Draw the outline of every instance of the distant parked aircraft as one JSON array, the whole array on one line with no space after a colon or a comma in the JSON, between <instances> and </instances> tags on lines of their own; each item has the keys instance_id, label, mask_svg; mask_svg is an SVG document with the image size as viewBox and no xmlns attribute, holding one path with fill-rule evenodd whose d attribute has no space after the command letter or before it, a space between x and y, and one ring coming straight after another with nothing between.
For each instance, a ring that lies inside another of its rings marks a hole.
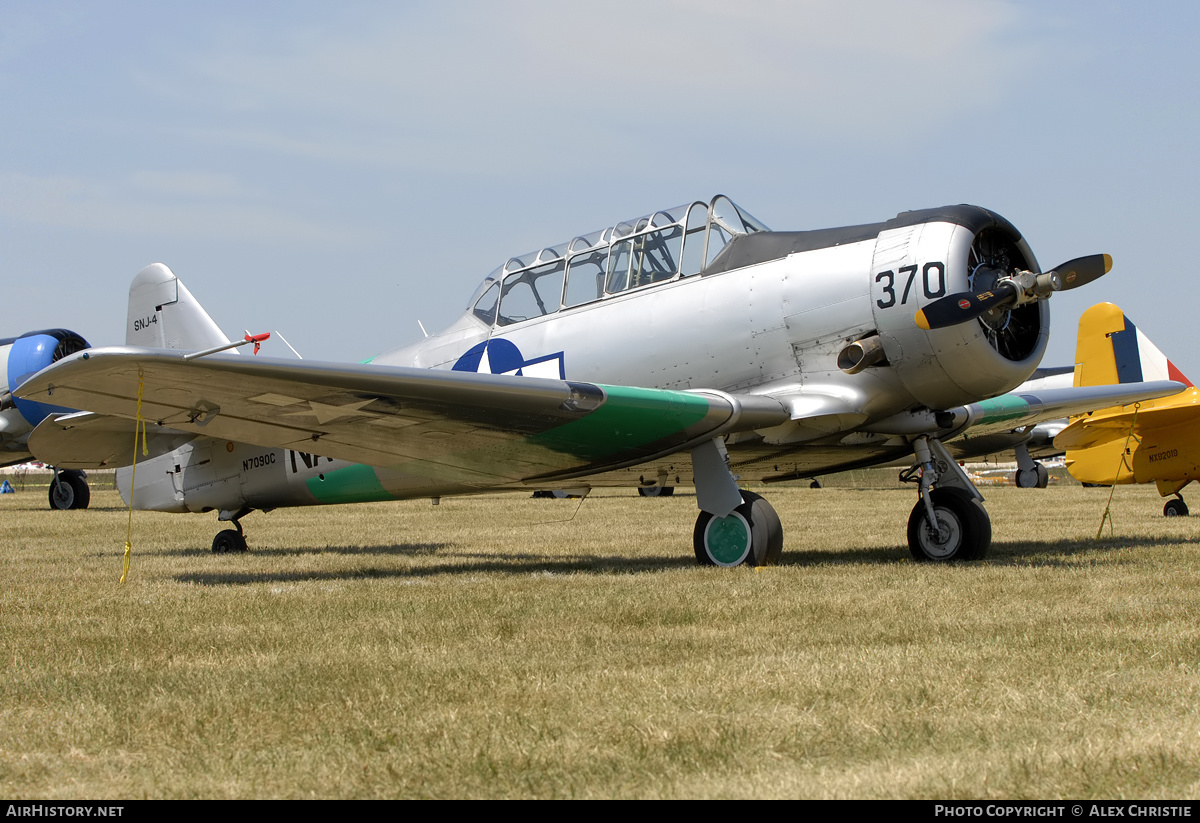
<instances>
[{"instance_id":1,"label":"distant parked aircraft","mask_svg":"<svg viewBox=\"0 0 1200 823\"><path fill-rule=\"evenodd\" d=\"M1069 426L1055 438L1055 445L1066 450L1068 471L1081 482L1105 485L1154 482L1161 497L1174 496L1164 505L1164 516L1188 515L1188 508L1180 493L1186 485L1200 476L1200 390L1112 303L1102 303L1089 308L1080 318L1077 345L1075 386L1095 386L1139 383L1144 380L1172 380L1188 387L1178 394L1094 411L1072 417Z\"/></svg>"}]
</instances>

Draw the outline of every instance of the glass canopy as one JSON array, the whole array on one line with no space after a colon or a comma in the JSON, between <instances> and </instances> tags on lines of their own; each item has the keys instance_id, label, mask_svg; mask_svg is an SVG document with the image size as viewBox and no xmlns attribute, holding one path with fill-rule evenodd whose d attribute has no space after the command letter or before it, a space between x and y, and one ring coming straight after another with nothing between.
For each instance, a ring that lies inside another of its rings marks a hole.
<instances>
[{"instance_id":1,"label":"glass canopy","mask_svg":"<svg viewBox=\"0 0 1200 823\"><path fill-rule=\"evenodd\" d=\"M721 194L708 203L697 201L634 219L514 258L488 275L473 295L468 308L483 322L503 326L611 297L624 292L697 274L710 264L735 236L768 230L766 226Z\"/></svg>"}]
</instances>

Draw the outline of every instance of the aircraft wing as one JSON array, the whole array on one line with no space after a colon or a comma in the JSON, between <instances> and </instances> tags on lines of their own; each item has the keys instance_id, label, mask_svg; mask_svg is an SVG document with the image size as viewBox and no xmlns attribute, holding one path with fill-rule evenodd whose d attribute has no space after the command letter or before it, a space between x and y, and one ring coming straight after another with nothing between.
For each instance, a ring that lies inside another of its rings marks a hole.
<instances>
[{"instance_id":1,"label":"aircraft wing","mask_svg":"<svg viewBox=\"0 0 1200 823\"><path fill-rule=\"evenodd\" d=\"M949 411L951 426L973 437L1008 431L1091 411L1173 395L1187 387L1173 380L1101 386L1072 387L1016 392L965 405Z\"/></svg>"},{"instance_id":2,"label":"aircraft wing","mask_svg":"<svg viewBox=\"0 0 1200 823\"><path fill-rule=\"evenodd\" d=\"M411 466L416 473L483 489L531 479L568 477L631 465L693 447L719 434L779 425L790 413L774 399L709 391L669 391L479 373L273 359L217 354L194 358L178 351L126 347L94 349L59 361L18 388L16 395L128 420L139 416L162 431L296 450L376 466ZM126 455L114 448L132 430L112 422L94 422L96 441L85 455L125 466L133 461L133 439L129 437ZM54 450L71 438L47 437L42 446Z\"/></svg>"}]
</instances>

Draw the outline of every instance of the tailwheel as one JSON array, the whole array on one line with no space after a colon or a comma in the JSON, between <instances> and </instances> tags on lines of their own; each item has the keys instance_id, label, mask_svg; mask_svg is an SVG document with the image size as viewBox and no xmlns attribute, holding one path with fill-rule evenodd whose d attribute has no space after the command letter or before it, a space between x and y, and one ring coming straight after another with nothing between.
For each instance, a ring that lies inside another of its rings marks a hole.
<instances>
[{"instance_id":1,"label":"tailwheel","mask_svg":"<svg viewBox=\"0 0 1200 823\"><path fill-rule=\"evenodd\" d=\"M244 536L239 530L229 529L225 529L217 534L212 543L212 553L217 554L243 552L247 551L247 544Z\"/></svg>"},{"instance_id":2,"label":"tailwheel","mask_svg":"<svg viewBox=\"0 0 1200 823\"><path fill-rule=\"evenodd\" d=\"M247 550L247 545L243 535L232 529L228 529L220 532L216 535L212 543L212 553L217 554L243 552Z\"/></svg>"},{"instance_id":3,"label":"tailwheel","mask_svg":"<svg viewBox=\"0 0 1200 823\"><path fill-rule=\"evenodd\" d=\"M248 548L243 529L239 520L251 512L253 508L245 506L235 511L221 511L219 519L232 522L235 528L223 530L217 534L212 543L212 553L217 554L246 552Z\"/></svg>"},{"instance_id":4,"label":"tailwheel","mask_svg":"<svg viewBox=\"0 0 1200 823\"><path fill-rule=\"evenodd\" d=\"M672 486L652 485L654 486L642 486L638 487L638 492L641 497L665 497L674 495L675 488Z\"/></svg>"},{"instance_id":5,"label":"tailwheel","mask_svg":"<svg viewBox=\"0 0 1200 823\"><path fill-rule=\"evenodd\" d=\"M1165 504L1163 511L1164 516L1168 517L1181 516L1189 516L1189 509L1182 497L1176 497Z\"/></svg>"},{"instance_id":6,"label":"tailwheel","mask_svg":"<svg viewBox=\"0 0 1200 823\"><path fill-rule=\"evenodd\" d=\"M978 560L985 556L991 542L991 529L990 518L980 502L964 491L953 487L930 490L929 495L937 521L937 529L932 528L925 500L919 499L909 518L907 533L911 555L918 561Z\"/></svg>"},{"instance_id":7,"label":"tailwheel","mask_svg":"<svg viewBox=\"0 0 1200 823\"><path fill-rule=\"evenodd\" d=\"M718 517L702 511L698 517L694 531L694 549L699 564L731 567L745 564L753 566L774 565L780 560L783 544L783 529L777 514L767 501L755 493L742 491L743 503L726 516Z\"/></svg>"}]
</instances>

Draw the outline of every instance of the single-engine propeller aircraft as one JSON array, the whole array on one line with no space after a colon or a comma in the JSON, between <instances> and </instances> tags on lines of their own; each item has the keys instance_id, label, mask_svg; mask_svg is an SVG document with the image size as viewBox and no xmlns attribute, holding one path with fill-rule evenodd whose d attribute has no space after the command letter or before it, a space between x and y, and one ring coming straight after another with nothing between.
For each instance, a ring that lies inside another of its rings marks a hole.
<instances>
[{"instance_id":1,"label":"single-engine propeller aircraft","mask_svg":"<svg viewBox=\"0 0 1200 823\"><path fill-rule=\"evenodd\" d=\"M17 398L12 394L18 386L35 373L66 356L89 347L87 341L77 333L64 329L49 329L24 333L17 338L0 339L0 466L10 466L33 460L26 441L35 426L51 414L61 412L65 409ZM60 510L86 508L90 500L90 490L84 473L75 469L56 470L49 488L49 503L51 508Z\"/></svg>"},{"instance_id":2,"label":"single-engine propeller aircraft","mask_svg":"<svg viewBox=\"0 0 1200 823\"><path fill-rule=\"evenodd\" d=\"M1024 238L1008 221L980 207L958 206L903 213L886 222L814 231L772 232L723 195L631 220L508 260L484 279L457 322L420 342L353 365L212 353L230 344L197 304L182 305L183 287L161 263L144 268L131 286L129 345L84 351L35 376L16 394L89 411L44 422L30 440L40 458L74 466L127 466L132 460L134 418L146 421L149 457L118 473L118 485L137 509L216 512L236 527L217 534L213 551L246 549L241 519L254 509L514 490L694 485L700 510L692 540L700 563L727 566L776 562L784 545L781 522L765 498L738 487L738 480L775 482L911 458L919 496L908 523L908 545L917 560L982 558L991 542L991 526L980 495L943 441L958 442L958 454L990 453L1026 438L1029 426L1070 413L1178 391L1178 383L1062 389L1004 396L1032 374L1045 349L1050 324L1045 297L1101 277L1112 261L1097 254L1042 272Z\"/></svg>"},{"instance_id":3,"label":"single-engine propeller aircraft","mask_svg":"<svg viewBox=\"0 0 1200 823\"><path fill-rule=\"evenodd\" d=\"M1069 426L1055 438L1055 446L1066 450L1068 472L1083 483L1102 485L1155 482L1161 497L1174 496L1163 506L1165 516L1185 516L1190 512L1180 493L1187 484L1200 477L1200 392L1164 354L1112 303L1103 303L1090 307L1080 318L1077 345L1075 380L1076 386L1092 386L1113 383L1133 384L1146 379L1167 379L1187 385L1187 389L1173 396L1117 406L1071 417Z\"/></svg>"}]
</instances>

